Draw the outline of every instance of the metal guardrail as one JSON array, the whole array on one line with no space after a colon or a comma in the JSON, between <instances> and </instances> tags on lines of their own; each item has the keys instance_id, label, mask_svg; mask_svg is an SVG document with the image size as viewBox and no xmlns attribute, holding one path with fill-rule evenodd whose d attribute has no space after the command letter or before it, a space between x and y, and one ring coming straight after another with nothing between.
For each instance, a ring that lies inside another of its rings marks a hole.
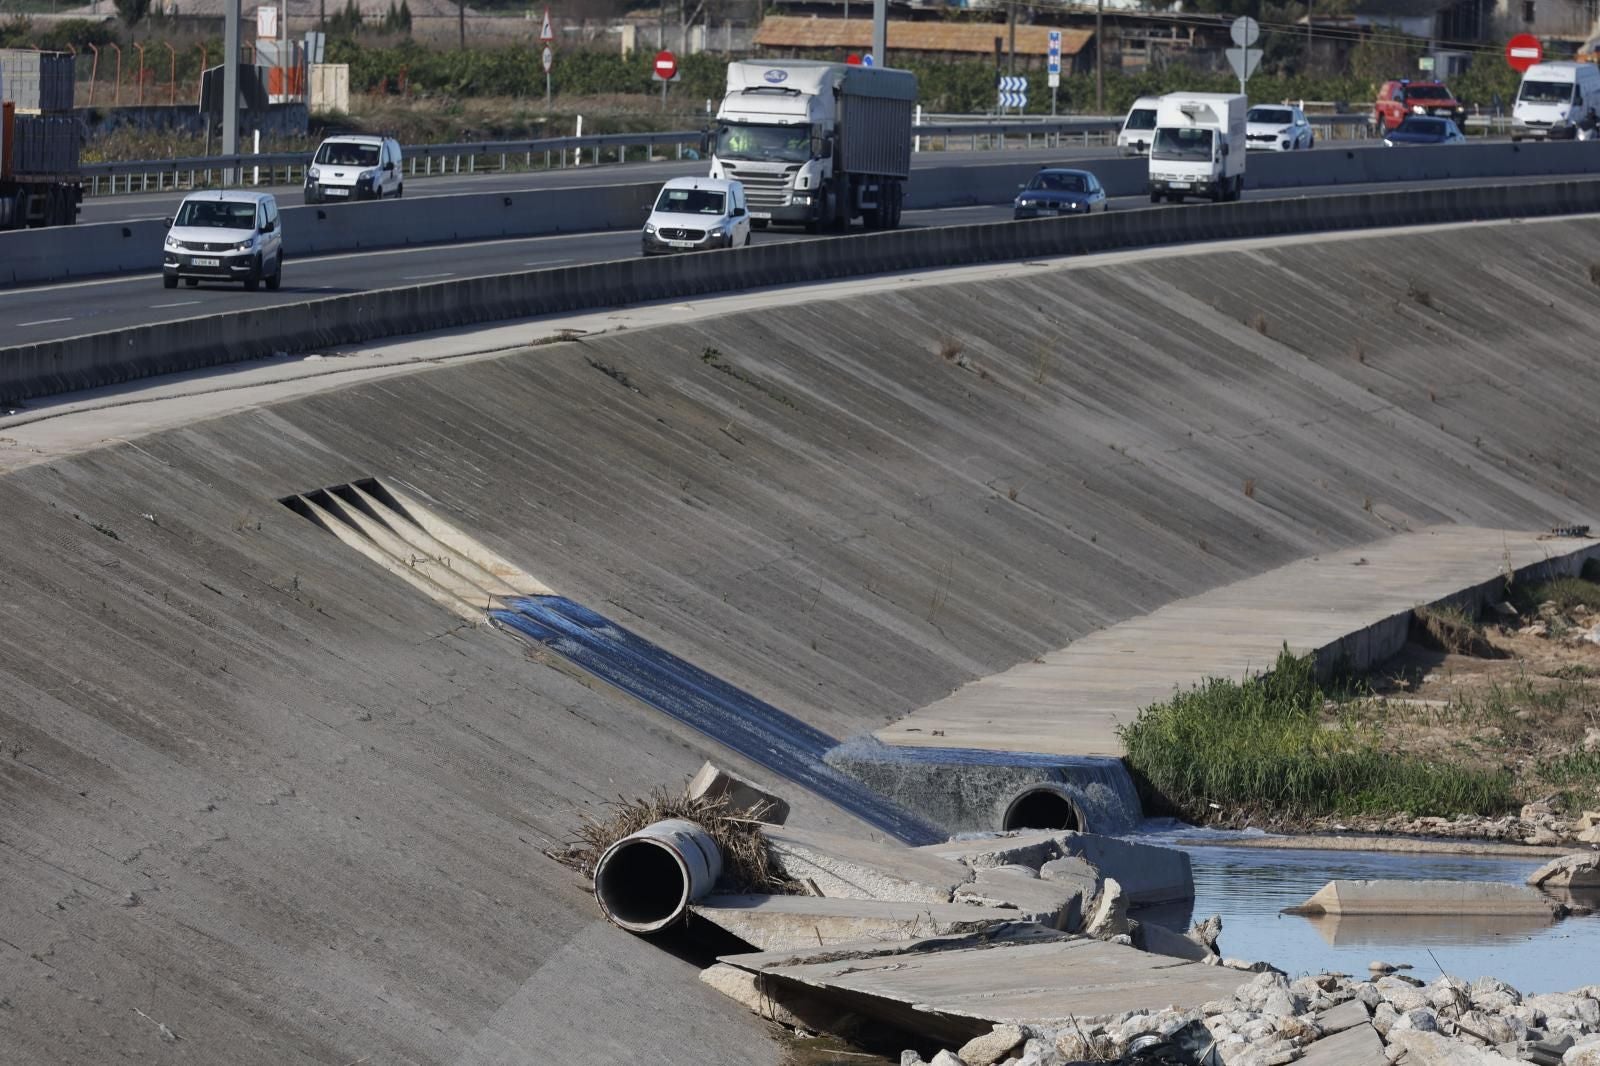
<instances>
[{"instance_id":1,"label":"metal guardrail","mask_svg":"<svg viewBox=\"0 0 1600 1066\"><path fill-rule=\"evenodd\" d=\"M583 165L656 160L658 149L669 149L677 160L702 146L702 130L558 137L528 140L402 145L402 157L407 176L531 170ZM194 189L227 185L270 186L302 184L312 152L298 151L85 164L81 169L90 195ZM938 115L946 121L926 122L914 127L916 151L1029 149L1112 144L1123 120L1115 117L1019 117L1007 119ZM1369 115L1321 115L1308 117L1321 140L1347 139L1367 134Z\"/></svg>"}]
</instances>

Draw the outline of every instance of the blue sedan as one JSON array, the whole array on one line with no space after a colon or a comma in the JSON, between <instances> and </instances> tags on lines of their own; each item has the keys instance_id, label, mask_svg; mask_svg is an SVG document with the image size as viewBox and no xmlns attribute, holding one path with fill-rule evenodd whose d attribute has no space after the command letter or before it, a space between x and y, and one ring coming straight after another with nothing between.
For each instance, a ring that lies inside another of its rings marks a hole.
<instances>
[{"instance_id":1,"label":"blue sedan","mask_svg":"<svg viewBox=\"0 0 1600 1066\"><path fill-rule=\"evenodd\" d=\"M1014 202L1014 219L1018 220L1059 215L1084 214L1109 209L1105 191L1093 174L1088 171L1050 168L1041 170L1020 191Z\"/></svg>"},{"instance_id":2,"label":"blue sedan","mask_svg":"<svg viewBox=\"0 0 1600 1066\"><path fill-rule=\"evenodd\" d=\"M1399 126L1385 135L1384 142L1385 146L1460 144L1466 141L1465 136L1453 120L1447 118L1412 116L1406 118Z\"/></svg>"}]
</instances>

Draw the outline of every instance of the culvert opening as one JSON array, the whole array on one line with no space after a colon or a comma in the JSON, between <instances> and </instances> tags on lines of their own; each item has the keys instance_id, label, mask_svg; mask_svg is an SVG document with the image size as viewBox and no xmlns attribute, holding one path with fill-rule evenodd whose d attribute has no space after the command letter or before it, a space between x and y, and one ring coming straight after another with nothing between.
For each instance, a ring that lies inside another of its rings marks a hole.
<instances>
[{"instance_id":1,"label":"culvert opening","mask_svg":"<svg viewBox=\"0 0 1600 1066\"><path fill-rule=\"evenodd\" d=\"M1003 820L1002 829L1006 831L1033 829L1086 831L1087 827L1081 810L1076 803L1058 788L1044 786L1026 789L1013 798L1008 805Z\"/></svg>"},{"instance_id":2,"label":"culvert opening","mask_svg":"<svg viewBox=\"0 0 1600 1066\"><path fill-rule=\"evenodd\" d=\"M676 854L665 844L647 839L631 838L620 842L602 856L595 873L595 893L603 909L619 926L634 932L652 932L665 928L683 915L689 902L689 874Z\"/></svg>"}]
</instances>

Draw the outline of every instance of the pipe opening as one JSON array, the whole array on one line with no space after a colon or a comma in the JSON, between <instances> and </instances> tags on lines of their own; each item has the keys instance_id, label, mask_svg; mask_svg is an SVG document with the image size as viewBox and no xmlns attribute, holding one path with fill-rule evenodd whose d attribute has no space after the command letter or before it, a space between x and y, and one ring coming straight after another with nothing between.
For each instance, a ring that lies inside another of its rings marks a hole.
<instances>
[{"instance_id":1,"label":"pipe opening","mask_svg":"<svg viewBox=\"0 0 1600 1066\"><path fill-rule=\"evenodd\" d=\"M1037 829L1082 831L1086 829L1085 820L1077 804L1057 787L1043 786L1028 789L1015 796L1007 806L1002 825L1003 830Z\"/></svg>"},{"instance_id":2,"label":"pipe opening","mask_svg":"<svg viewBox=\"0 0 1600 1066\"><path fill-rule=\"evenodd\" d=\"M645 838L630 838L616 844L602 856L595 873L595 893L603 909L620 926L634 932L651 932L665 927L685 914L690 894L689 873L669 845Z\"/></svg>"}]
</instances>

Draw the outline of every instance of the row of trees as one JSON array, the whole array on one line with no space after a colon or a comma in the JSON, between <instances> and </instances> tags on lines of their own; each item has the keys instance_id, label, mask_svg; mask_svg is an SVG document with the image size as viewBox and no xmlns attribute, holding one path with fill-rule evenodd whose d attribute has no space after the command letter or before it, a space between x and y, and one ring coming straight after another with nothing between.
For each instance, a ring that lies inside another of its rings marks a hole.
<instances>
[{"instance_id":1,"label":"row of trees","mask_svg":"<svg viewBox=\"0 0 1600 1066\"><path fill-rule=\"evenodd\" d=\"M404 82L409 92L435 96L543 97L544 79L536 46L442 50L427 48L403 36L410 14L408 0L390 6L390 45L364 31L353 0L331 13L328 61L350 64L353 91L381 91ZM1333 76L1313 77L1284 68L1254 77L1250 84L1251 97L1264 100L1301 99L1344 102L1357 111L1369 107L1380 82L1416 71L1422 44L1380 40L1361 43L1352 51L1347 69ZM625 57L612 52L562 50L555 63L554 88L564 97L656 93L648 51ZM982 112L994 108L994 69L990 60L944 63L909 60L902 63L918 74L924 106L938 112ZM1106 110L1120 113L1138 96L1182 89L1225 91L1238 84L1230 74L1175 67L1136 75L1106 71ZM66 21L35 29L24 20L0 24L0 45L63 50L70 45L84 52L91 43L101 47L117 39L115 28L100 22ZM1459 98L1486 108L1496 96L1507 102L1515 96L1518 78L1496 51L1485 51L1466 73L1450 81ZM711 53L680 57L681 80L671 89L674 97L695 101L721 96L727 59ZM1093 76L1065 76L1058 99L1062 111L1091 109L1094 105ZM1048 114L1051 98L1042 72L1031 72L1028 111ZM220 39L209 53L220 54ZM1263 44L1277 35L1266 33Z\"/></svg>"}]
</instances>

